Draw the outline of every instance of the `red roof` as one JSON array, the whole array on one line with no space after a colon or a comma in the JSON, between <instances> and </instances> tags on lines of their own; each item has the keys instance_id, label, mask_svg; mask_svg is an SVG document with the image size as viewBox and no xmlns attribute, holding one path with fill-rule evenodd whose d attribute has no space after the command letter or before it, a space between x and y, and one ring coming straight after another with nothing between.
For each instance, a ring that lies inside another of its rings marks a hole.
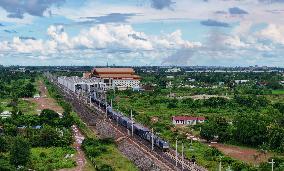
<instances>
[{"instance_id":1,"label":"red roof","mask_svg":"<svg viewBox=\"0 0 284 171\"><path fill-rule=\"evenodd\" d=\"M200 117L186 116L174 116L173 115L172 120L205 120L205 117Z\"/></svg>"},{"instance_id":2,"label":"red roof","mask_svg":"<svg viewBox=\"0 0 284 171\"><path fill-rule=\"evenodd\" d=\"M132 69L134 68L95 68L92 70L93 74L133 74L136 72Z\"/></svg>"},{"instance_id":3,"label":"red roof","mask_svg":"<svg viewBox=\"0 0 284 171\"><path fill-rule=\"evenodd\" d=\"M98 75L98 77L103 78L116 78L120 79L124 78L128 79L126 78L131 79L139 79L141 78L137 75L125 74L102 74Z\"/></svg>"}]
</instances>

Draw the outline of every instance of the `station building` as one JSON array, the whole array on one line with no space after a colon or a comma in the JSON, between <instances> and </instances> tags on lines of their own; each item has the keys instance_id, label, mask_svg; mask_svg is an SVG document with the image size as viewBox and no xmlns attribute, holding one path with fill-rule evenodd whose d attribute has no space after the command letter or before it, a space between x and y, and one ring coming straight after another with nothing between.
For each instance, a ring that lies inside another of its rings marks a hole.
<instances>
[{"instance_id":1,"label":"station building","mask_svg":"<svg viewBox=\"0 0 284 171\"><path fill-rule=\"evenodd\" d=\"M134 88L139 87L140 83L140 78L139 76L135 74L135 72L133 68L94 68L91 73L91 77L96 79L100 81L99 82L105 83L107 88L110 89L118 88L120 90L124 90L128 88Z\"/></svg>"}]
</instances>

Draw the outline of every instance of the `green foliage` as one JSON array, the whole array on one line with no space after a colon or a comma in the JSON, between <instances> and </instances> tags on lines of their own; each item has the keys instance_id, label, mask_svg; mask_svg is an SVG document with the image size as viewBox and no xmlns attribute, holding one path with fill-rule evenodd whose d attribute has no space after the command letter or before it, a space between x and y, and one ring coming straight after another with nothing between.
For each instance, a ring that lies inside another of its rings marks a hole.
<instances>
[{"instance_id":1,"label":"green foliage","mask_svg":"<svg viewBox=\"0 0 284 171\"><path fill-rule=\"evenodd\" d=\"M272 159L273 159L275 163L274 164L274 171L283 171L284 169L284 158L282 157L274 157L272 158L270 158L269 161L271 162ZM271 166L272 167L270 163L267 162L263 163L262 163L259 168L260 171L264 171L271 170Z\"/></svg>"},{"instance_id":2,"label":"green foliage","mask_svg":"<svg viewBox=\"0 0 284 171\"><path fill-rule=\"evenodd\" d=\"M53 125L58 125L59 121L59 114L52 110L48 109L44 109L44 111L43 109L40 115L40 120L41 124L46 124L51 125L55 126Z\"/></svg>"},{"instance_id":3,"label":"green foliage","mask_svg":"<svg viewBox=\"0 0 284 171\"><path fill-rule=\"evenodd\" d=\"M35 80L32 78L35 78L37 74L35 73L23 73L17 72L13 73L5 70L1 70L0 75L0 97L18 97L16 98L25 97L32 97L36 90L34 84L33 84Z\"/></svg>"},{"instance_id":4,"label":"green foliage","mask_svg":"<svg viewBox=\"0 0 284 171\"><path fill-rule=\"evenodd\" d=\"M3 171L12 171L16 170L15 166L12 165L8 162L10 161L4 158L0 157L0 170Z\"/></svg>"},{"instance_id":5,"label":"green foliage","mask_svg":"<svg viewBox=\"0 0 284 171\"><path fill-rule=\"evenodd\" d=\"M120 155L116 148L116 146L113 139L108 138L104 139L87 138L82 142L82 147L85 153L96 168L97 170L102 171L122 170L129 171L136 170L138 169L134 166L130 162Z\"/></svg>"},{"instance_id":6,"label":"green foliage","mask_svg":"<svg viewBox=\"0 0 284 171\"><path fill-rule=\"evenodd\" d=\"M238 115L235 121L234 122L235 129L234 134L235 140L244 144L251 146L255 146L263 144L267 138L267 134L268 118L262 115L256 113L252 113L248 114L245 113Z\"/></svg>"},{"instance_id":7,"label":"green foliage","mask_svg":"<svg viewBox=\"0 0 284 171\"><path fill-rule=\"evenodd\" d=\"M25 166L28 162L30 158L30 145L28 141L25 138L18 136L14 138L13 143L11 146L10 155L11 155L10 160L11 163L16 166Z\"/></svg>"},{"instance_id":8,"label":"green foliage","mask_svg":"<svg viewBox=\"0 0 284 171\"><path fill-rule=\"evenodd\" d=\"M76 150L70 147L51 147L49 148L33 148L31 149L31 153L30 168L36 170L47 171L54 170L58 170L62 168L71 168L75 166L76 166L76 161L75 163L74 158L68 157L65 156L75 155Z\"/></svg>"},{"instance_id":9,"label":"green foliage","mask_svg":"<svg viewBox=\"0 0 284 171\"><path fill-rule=\"evenodd\" d=\"M5 152L8 150L8 143L6 139L2 136L0 136L0 153Z\"/></svg>"},{"instance_id":10,"label":"green foliage","mask_svg":"<svg viewBox=\"0 0 284 171\"><path fill-rule=\"evenodd\" d=\"M70 130L65 128L55 128L48 125L44 125L42 129L37 133L40 133L36 136L33 136L32 140L33 144L33 146L50 147L62 147L69 146L72 142L72 134Z\"/></svg>"}]
</instances>

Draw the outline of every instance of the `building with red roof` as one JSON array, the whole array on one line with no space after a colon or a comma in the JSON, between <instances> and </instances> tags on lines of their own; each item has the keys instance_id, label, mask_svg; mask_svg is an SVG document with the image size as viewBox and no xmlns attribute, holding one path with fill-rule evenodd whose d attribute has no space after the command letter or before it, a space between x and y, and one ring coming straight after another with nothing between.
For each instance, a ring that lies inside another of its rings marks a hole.
<instances>
[{"instance_id":1,"label":"building with red roof","mask_svg":"<svg viewBox=\"0 0 284 171\"><path fill-rule=\"evenodd\" d=\"M93 78L94 77L99 78L101 82L106 83L107 87L109 88L113 88L117 87L119 89L125 89L130 88L139 87L140 82L140 78L139 76L135 74L135 72L133 68L94 68L91 73Z\"/></svg>"}]
</instances>

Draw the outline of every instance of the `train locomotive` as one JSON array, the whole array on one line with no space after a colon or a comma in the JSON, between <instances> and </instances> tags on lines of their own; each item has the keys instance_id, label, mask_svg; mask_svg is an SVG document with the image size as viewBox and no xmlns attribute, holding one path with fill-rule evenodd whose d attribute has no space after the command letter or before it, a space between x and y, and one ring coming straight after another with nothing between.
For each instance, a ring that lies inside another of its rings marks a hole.
<instances>
[{"instance_id":1,"label":"train locomotive","mask_svg":"<svg viewBox=\"0 0 284 171\"><path fill-rule=\"evenodd\" d=\"M137 135L143 139L148 140L146 141L152 142L152 135L153 137L153 141L155 146L156 146L164 151L168 151L169 149L169 143L166 141L165 141L156 135L152 133L149 129L138 123L133 122L133 124L131 119L125 116L121 113L112 109L110 106L103 101L101 101L93 97L91 97L92 101L96 104L102 107L102 108L106 108L107 105L107 116L111 119L116 122L120 125L130 130L132 129L132 123L133 125L133 133Z\"/></svg>"}]
</instances>

